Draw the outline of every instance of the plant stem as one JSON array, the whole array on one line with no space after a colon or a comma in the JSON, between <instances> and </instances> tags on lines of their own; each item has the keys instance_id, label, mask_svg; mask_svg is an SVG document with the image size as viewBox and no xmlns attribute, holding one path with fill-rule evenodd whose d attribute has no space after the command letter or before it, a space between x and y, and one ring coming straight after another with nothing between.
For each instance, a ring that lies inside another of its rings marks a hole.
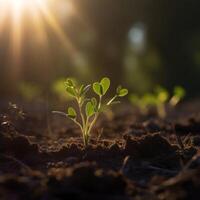
<instances>
[{"instance_id":1,"label":"plant stem","mask_svg":"<svg viewBox=\"0 0 200 200\"><path fill-rule=\"evenodd\" d=\"M83 128L81 124L79 122L74 119L69 118L73 121L73 122L79 126L81 130L81 132L83 132Z\"/></svg>"},{"instance_id":2,"label":"plant stem","mask_svg":"<svg viewBox=\"0 0 200 200\"><path fill-rule=\"evenodd\" d=\"M87 136L89 136L91 131L97 120L100 113L101 106L102 102L101 104L102 98L102 96L99 96L99 101L98 110L95 114L94 118L89 126L89 128L87 132ZM89 137L88 138L89 140Z\"/></svg>"},{"instance_id":3,"label":"plant stem","mask_svg":"<svg viewBox=\"0 0 200 200\"><path fill-rule=\"evenodd\" d=\"M52 111L53 114L57 114L67 117L69 116L65 113L60 111Z\"/></svg>"},{"instance_id":4,"label":"plant stem","mask_svg":"<svg viewBox=\"0 0 200 200\"><path fill-rule=\"evenodd\" d=\"M97 118L98 120L99 113L98 111L95 115L95 116L89 127L88 132L87 130L87 135L90 135L90 133L93 127L96 122Z\"/></svg>"},{"instance_id":5,"label":"plant stem","mask_svg":"<svg viewBox=\"0 0 200 200\"><path fill-rule=\"evenodd\" d=\"M117 98L117 95L116 95L105 105L109 105L108 106Z\"/></svg>"},{"instance_id":6,"label":"plant stem","mask_svg":"<svg viewBox=\"0 0 200 200\"><path fill-rule=\"evenodd\" d=\"M82 129L84 130L86 125L85 118L82 112L82 105L80 104L79 99L76 99L78 104L80 114L82 122Z\"/></svg>"},{"instance_id":7,"label":"plant stem","mask_svg":"<svg viewBox=\"0 0 200 200\"><path fill-rule=\"evenodd\" d=\"M87 134L89 123L89 118L87 117L84 130L83 134L84 140L84 145L87 146L88 144L88 132Z\"/></svg>"},{"instance_id":8,"label":"plant stem","mask_svg":"<svg viewBox=\"0 0 200 200\"><path fill-rule=\"evenodd\" d=\"M164 104L158 104L157 106L157 110L159 117L164 118L166 117L166 113L165 106Z\"/></svg>"},{"instance_id":9,"label":"plant stem","mask_svg":"<svg viewBox=\"0 0 200 200\"><path fill-rule=\"evenodd\" d=\"M58 111L53 111L52 113L54 114L58 114L66 117L70 119L76 124L80 127L80 128L83 133L83 128L81 124L77 121L76 120L69 117L68 116L68 115L63 112Z\"/></svg>"}]
</instances>

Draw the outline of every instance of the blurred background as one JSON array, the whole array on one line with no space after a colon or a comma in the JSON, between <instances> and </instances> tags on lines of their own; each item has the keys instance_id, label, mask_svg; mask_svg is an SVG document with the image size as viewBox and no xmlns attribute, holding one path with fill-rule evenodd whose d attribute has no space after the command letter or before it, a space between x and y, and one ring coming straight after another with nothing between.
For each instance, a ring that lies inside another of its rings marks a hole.
<instances>
[{"instance_id":1,"label":"blurred background","mask_svg":"<svg viewBox=\"0 0 200 200\"><path fill-rule=\"evenodd\" d=\"M111 78L114 88L119 83L129 88L130 91L140 94L150 91L157 85L161 85L170 90L176 85L181 85L186 89L188 97L197 97L200 93L200 0L176 0L172 1L164 0L46 0L0 0L0 98L23 95L27 98L44 95L47 93L62 93L63 80L67 77L75 77L81 81L86 82L97 80L103 76L107 76Z\"/></svg>"}]
</instances>

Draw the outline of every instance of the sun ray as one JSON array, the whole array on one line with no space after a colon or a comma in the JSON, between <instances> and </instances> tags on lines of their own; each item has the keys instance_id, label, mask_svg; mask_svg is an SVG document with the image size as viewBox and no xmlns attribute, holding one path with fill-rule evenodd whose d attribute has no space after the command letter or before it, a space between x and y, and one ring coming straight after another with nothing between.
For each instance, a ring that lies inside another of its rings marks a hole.
<instances>
[{"instance_id":1,"label":"sun ray","mask_svg":"<svg viewBox=\"0 0 200 200\"><path fill-rule=\"evenodd\" d=\"M62 9L63 18L69 17L69 19L74 15L78 15L72 1L68 0L69 1L41 0L0 0L0 34L4 27L12 26L8 28L10 35L10 53L13 58L11 59L12 61L13 68L19 68L16 70L20 71L20 66L16 67L16 66L21 64L23 46L24 48L26 41L27 36L29 39L29 34L31 34L31 41L35 42L40 45L44 46L48 54L50 52L49 45L47 28L50 27L50 28L58 39L65 50L71 62L74 63L80 55L80 53L75 46L71 41L69 37L63 29L62 26L62 19L58 17ZM58 10L55 9L58 8Z\"/></svg>"},{"instance_id":2,"label":"sun ray","mask_svg":"<svg viewBox=\"0 0 200 200\"><path fill-rule=\"evenodd\" d=\"M7 3L3 3L4 1L5 0L0 0L0 34L2 32L6 22L6 19L8 15L7 16L8 11L7 13L8 9L8 4L7 6L8 2Z\"/></svg>"},{"instance_id":3,"label":"sun ray","mask_svg":"<svg viewBox=\"0 0 200 200\"><path fill-rule=\"evenodd\" d=\"M71 57L71 59L74 59L75 55L76 57L77 52L75 48L68 38L67 38L65 33L60 26L57 20L54 16L50 11L47 6L43 1L37 1L39 5L38 7L40 8L41 12L43 15L45 19L48 24L52 29L57 36L58 38L61 42L68 53Z\"/></svg>"},{"instance_id":4,"label":"sun ray","mask_svg":"<svg viewBox=\"0 0 200 200\"><path fill-rule=\"evenodd\" d=\"M35 38L37 38L37 42L38 42L44 46L48 46L48 39L47 34L45 29L45 25L43 20L41 20L42 17L39 9L35 8L35 9L33 8L31 13L30 14L31 16L30 17L31 19L30 20L33 33L34 32L37 37Z\"/></svg>"},{"instance_id":5,"label":"sun ray","mask_svg":"<svg viewBox=\"0 0 200 200\"><path fill-rule=\"evenodd\" d=\"M12 6L12 24L11 28L12 28L11 34L11 38L12 54L14 58L15 62L16 60L18 64L20 60L21 51L21 47L22 31L22 21L21 4L19 0L18 3L13 4L15 5L9 5Z\"/></svg>"}]
</instances>

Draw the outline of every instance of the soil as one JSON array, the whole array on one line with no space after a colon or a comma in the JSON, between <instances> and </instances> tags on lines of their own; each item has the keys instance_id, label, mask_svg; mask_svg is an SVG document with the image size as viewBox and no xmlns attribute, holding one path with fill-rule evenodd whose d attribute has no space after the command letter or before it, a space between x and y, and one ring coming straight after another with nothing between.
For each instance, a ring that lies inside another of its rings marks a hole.
<instances>
[{"instance_id":1,"label":"soil","mask_svg":"<svg viewBox=\"0 0 200 200\"><path fill-rule=\"evenodd\" d=\"M114 109L114 112L109 112L101 116L94 130L88 147L84 149L80 131L72 122L59 116L55 116L41 108L33 103L25 105L21 104L22 109L15 104L11 104L7 107L1 105L0 126L0 199L5 200L60 200L69 199L92 200L97 199L127 200L131 199L142 200L172 200L199 199L200 193L200 105L199 101L193 101L184 103L175 109L167 108L168 114L165 119L160 119L153 110L144 116L136 109L129 105L125 105Z\"/></svg>"}]
</instances>

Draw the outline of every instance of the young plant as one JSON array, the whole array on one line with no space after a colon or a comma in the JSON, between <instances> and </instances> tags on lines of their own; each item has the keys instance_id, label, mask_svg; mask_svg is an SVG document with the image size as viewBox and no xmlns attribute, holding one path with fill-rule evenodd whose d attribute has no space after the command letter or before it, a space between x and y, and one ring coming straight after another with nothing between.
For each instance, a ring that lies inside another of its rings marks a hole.
<instances>
[{"instance_id":1,"label":"young plant","mask_svg":"<svg viewBox=\"0 0 200 200\"><path fill-rule=\"evenodd\" d=\"M130 100L134 105L138 106L143 114L147 114L149 107L155 107L157 111L159 117L164 118L166 115L166 104L168 104L174 107L183 99L185 95L185 91L182 87L178 86L177 85L174 89L173 95L170 99L169 96L170 98L169 92L164 88L159 86L155 88L154 93L148 93L146 94L141 97L138 96L133 94L130 95Z\"/></svg>"},{"instance_id":2,"label":"young plant","mask_svg":"<svg viewBox=\"0 0 200 200\"><path fill-rule=\"evenodd\" d=\"M72 120L80 129L82 134L84 146L87 147L89 143L91 135L91 132L99 116L99 115L106 107L116 103L119 103L119 101L116 101L117 98L126 96L128 94L128 90L126 88L122 88L121 86L117 87L116 92L116 94L107 102L103 102L103 99L108 91L110 87L110 79L106 77L99 82L96 82L91 85L84 85L78 86L73 80L69 79L65 82L66 90L68 94L72 96L72 97L75 101L77 105L77 109L70 107L67 110L67 114L66 114L62 112L54 111L54 113L62 114ZM97 98L95 97L90 98L87 94L88 92L92 87L93 91L97 96Z\"/></svg>"},{"instance_id":3,"label":"young plant","mask_svg":"<svg viewBox=\"0 0 200 200\"><path fill-rule=\"evenodd\" d=\"M159 117L164 118L166 115L166 111L165 106L169 98L169 93L165 88L158 86L155 90L155 99L157 112Z\"/></svg>"},{"instance_id":4,"label":"young plant","mask_svg":"<svg viewBox=\"0 0 200 200\"><path fill-rule=\"evenodd\" d=\"M148 113L149 107L154 106L156 105L155 98L155 96L153 94L147 93L141 97L137 95L133 94L130 95L130 99L131 103L139 108L142 114L146 115Z\"/></svg>"},{"instance_id":5,"label":"young plant","mask_svg":"<svg viewBox=\"0 0 200 200\"><path fill-rule=\"evenodd\" d=\"M130 95L130 100L132 103L133 104L139 107L142 114L147 114L150 107L156 107L157 112L160 117L164 117L165 115L165 104L168 98L168 92L164 89L160 87L157 87L154 93L147 93L140 97L134 94Z\"/></svg>"},{"instance_id":6,"label":"young plant","mask_svg":"<svg viewBox=\"0 0 200 200\"><path fill-rule=\"evenodd\" d=\"M184 88L180 86L177 86L174 88L173 95L170 100L169 103L172 107L174 107L185 97L186 93L185 89Z\"/></svg>"}]
</instances>

